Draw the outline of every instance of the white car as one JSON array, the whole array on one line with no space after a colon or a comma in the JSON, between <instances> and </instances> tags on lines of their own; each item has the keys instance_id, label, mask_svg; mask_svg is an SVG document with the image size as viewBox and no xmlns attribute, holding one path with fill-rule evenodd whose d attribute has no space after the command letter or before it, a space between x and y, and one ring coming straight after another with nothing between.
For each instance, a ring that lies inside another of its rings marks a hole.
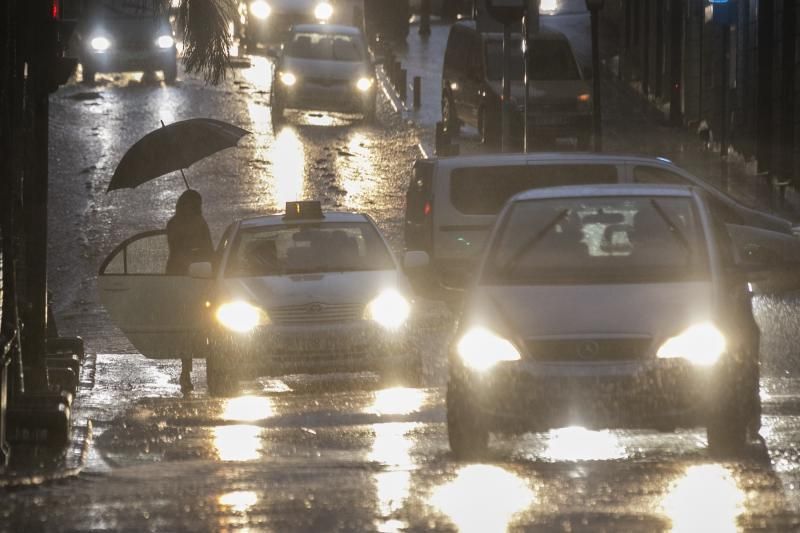
<instances>
[{"instance_id":1,"label":"white car","mask_svg":"<svg viewBox=\"0 0 800 533\"><path fill-rule=\"evenodd\" d=\"M697 188L663 185L600 185L531 190L515 196L500 213L473 286L469 291L450 354L446 420L451 448L459 456L479 455L486 451L489 432L521 433L575 425L590 428L647 428L667 431L682 427L706 426L710 448L724 452L739 450L760 428L759 367L759 329L754 319L745 271L771 263L780 264L779 258L762 248L736 249L724 224L713 218L706 196Z\"/></svg>"},{"instance_id":2,"label":"white car","mask_svg":"<svg viewBox=\"0 0 800 533\"><path fill-rule=\"evenodd\" d=\"M137 349L149 358L174 358L187 355L206 358L208 387L212 395L231 391L240 377L248 376L371 370L405 379L417 379L421 362L406 340L412 306L409 285L385 239L367 214L322 212L317 202L290 202L285 215L274 215L236 221L226 230L219 244L214 263L192 263L189 276L168 276L163 273L168 253L165 231L146 232L124 242L111 253L101 267L98 280L101 302Z\"/></svg>"}]
</instances>

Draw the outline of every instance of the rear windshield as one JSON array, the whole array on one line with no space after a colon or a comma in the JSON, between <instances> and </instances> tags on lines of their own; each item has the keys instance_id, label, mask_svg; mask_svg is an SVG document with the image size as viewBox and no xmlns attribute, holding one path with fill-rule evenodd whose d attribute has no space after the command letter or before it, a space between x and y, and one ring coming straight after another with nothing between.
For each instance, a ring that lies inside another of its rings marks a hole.
<instances>
[{"instance_id":1,"label":"rear windshield","mask_svg":"<svg viewBox=\"0 0 800 533\"><path fill-rule=\"evenodd\" d=\"M569 44L564 40L549 40L537 39L532 41L529 53L529 75L531 80L538 81L573 80L581 79L580 74ZM503 54L501 41L491 40L486 42L486 62L488 79L498 81L502 79ZM523 80L523 66L521 46L521 40L511 40L512 58L510 76L512 80Z\"/></svg>"},{"instance_id":2,"label":"rear windshield","mask_svg":"<svg viewBox=\"0 0 800 533\"><path fill-rule=\"evenodd\" d=\"M231 250L225 277L252 277L304 273L314 273L381 270L393 270L395 266L386 245L373 226L367 223L325 223L272 226L243 230L237 237Z\"/></svg>"},{"instance_id":3,"label":"rear windshield","mask_svg":"<svg viewBox=\"0 0 800 533\"><path fill-rule=\"evenodd\" d=\"M309 32L299 32L294 34L287 46L287 55L294 58L319 60L354 61L363 61L365 57L364 49L360 38L352 35Z\"/></svg>"},{"instance_id":4,"label":"rear windshield","mask_svg":"<svg viewBox=\"0 0 800 533\"><path fill-rule=\"evenodd\" d=\"M612 165L587 165L533 165L459 168L452 171L450 181L450 195L453 206L463 214L482 215L497 214L509 198L518 193L529 189L568 185L609 184L618 183L617 168Z\"/></svg>"},{"instance_id":5,"label":"rear windshield","mask_svg":"<svg viewBox=\"0 0 800 533\"><path fill-rule=\"evenodd\" d=\"M485 269L484 282L517 284L550 283L588 284L599 283L622 283L707 280L710 276L705 242L691 198L682 197L590 197L548 199L516 202L502 224Z\"/></svg>"}]
</instances>

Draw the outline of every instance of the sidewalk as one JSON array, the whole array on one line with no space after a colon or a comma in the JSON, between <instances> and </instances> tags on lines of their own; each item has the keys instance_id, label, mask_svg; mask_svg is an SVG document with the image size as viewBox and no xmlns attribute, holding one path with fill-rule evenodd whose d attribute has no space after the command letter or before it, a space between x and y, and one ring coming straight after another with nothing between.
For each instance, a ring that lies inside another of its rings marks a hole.
<instances>
[{"instance_id":1,"label":"sidewalk","mask_svg":"<svg viewBox=\"0 0 800 533\"><path fill-rule=\"evenodd\" d=\"M756 175L754 162L747 162L736 156L729 156L728 161L723 163L719 153L711 150L701 138L685 129L668 126L649 103L630 87L605 74L602 89L603 119L603 145L605 152L664 157L722 189L745 204L778 213L793 220L800 220L800 198L795 191L787 190L785 201L780 203L774 188L768 185L763 177ZM436 122L441 119L440 103L442 63L449 29L448 25L433 23L429 38L420 38L417 25L413 25L404 49L394 50L407 72L408 86L408 104L399 108L403 116L423 128L421 150L424 156L434 156L434 135ZM569 37L579 57L584 57L587 51L580 48L587 42L583 26L574 22L574 18L562 25L553 17L550 21ZM486 153L486 148L479 143L478 131L464 126L460 137L453 141L458 143L462 154ZM422 107L417 110L411 108L413 78L421 76Z\"/></svg>"}]
</instances>

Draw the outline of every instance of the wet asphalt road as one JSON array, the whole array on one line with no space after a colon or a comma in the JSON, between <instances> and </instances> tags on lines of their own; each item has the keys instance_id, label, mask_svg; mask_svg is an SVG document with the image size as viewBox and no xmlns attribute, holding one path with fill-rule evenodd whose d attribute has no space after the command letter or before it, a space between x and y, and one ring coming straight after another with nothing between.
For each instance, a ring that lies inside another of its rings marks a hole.
<instances>
[{"instance_id":1,"label":"wet asphalt road","mask_svg":"<svg viewBox=\"0 0 800 533\"><path fill-rule=\"evenodd\" d=\"M324 114L291 113L286 129L274 133L269 121L269 63L256 57L252 68L239 70L223 85L213 88L184 75L174 88L133 76L104 77L96 87L70 84L52 97L50 271L61 331L86 336L90 352L97 353L94 387L77 402L79 423L91 420L94 434L86 467L78 478L34 488L10 490L0 496L0 531L389 531L458 530L476 532L512 530L561 531L790 531L800 529L800 385L796 335L798 318L796 298L761 298L756 303L764 335L764 447L754 445L744 459L721 463L708 456L702 430L663 434L625 431L591 432L576 428L494 440L490 456L482 463L457 462L449 453L444 422L445 347L453 318L442 305L422 300L417 348L425 353L424 387L396 388L368 374L250 380L243 383L238 398L214 399L207 396L203 361L194 365L195 392L184 398L178 387L179 363L146 360L134 352L97 303L95 277L101 260L117 243L139 231L163 227L183 186L178 174L130 191L104 193L112 172L124 151L143 134L164 122L203 115L226 120L253 131L238 147L190 168L186 177L206 197L205 213L216 239L232 218L281 210L283 201L297 197L320 198L328 208L364 210L373 216L399 251L404 191L421 133L397 117L383 101L377 126L366 126L356 117Z\"/></svg>"}]
</instances>

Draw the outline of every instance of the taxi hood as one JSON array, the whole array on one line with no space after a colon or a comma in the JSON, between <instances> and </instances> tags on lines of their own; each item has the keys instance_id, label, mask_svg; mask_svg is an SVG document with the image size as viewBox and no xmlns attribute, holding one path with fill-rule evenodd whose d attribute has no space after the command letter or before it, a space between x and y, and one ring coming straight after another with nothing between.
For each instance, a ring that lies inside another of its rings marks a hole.
<instances>
[{"instance_id":1,"label":"taxi hood","mask_svg":"<svg viewBox=\"0 0 800 533\"><path fill-rule=\"evenodd\" d=\"M277 307L321 303L333 304L342 303L369 303L382 289L395 288L404 292L398 271L392 270L368 271L288 275L228 279L226 285L226 297L244 299L267 309Z\"/></svg>"},{"instance_id":2,"label":"taxi hood","mask_svg":"<svg viewBox=\"0 0 800 533\"><path fill-rule=\"evenodd\" d=\"M711 282L667 283L602 285L514 286L478 286L470 299L465 316L469 322L486 326L500 334L517 340L541 337L569 338L589 335L608 336L627 335L648 336L656 340L676 335L692 324L713 320L713 286Z\"/></svg>"}]
</instances>

